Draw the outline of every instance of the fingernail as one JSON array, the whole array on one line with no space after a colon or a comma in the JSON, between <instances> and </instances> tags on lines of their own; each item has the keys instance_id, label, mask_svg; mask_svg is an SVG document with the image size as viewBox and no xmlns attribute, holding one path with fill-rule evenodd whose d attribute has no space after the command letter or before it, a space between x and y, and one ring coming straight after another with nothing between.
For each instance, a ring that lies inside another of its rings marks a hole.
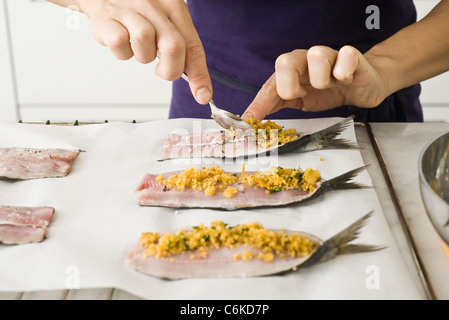
<instances>
[{"instance_id":1,"label":"fingernail","mask_svg":"<svg viewBox=\"0 0 449 320\"><path fill-rule=\"evenodd\" d=\"M210 90L206 87L201 87L203 88L198 89L196 93L196 97L199 102L204 104L208 103L211 99L211 94Z\"/></svg>"},{"instance_id":2,"label":"fingernail","mask_svg":"<svg viewBox=\"0 0 449 320\"><path fill-rule=\"evenodd\" d=\"M247 112L243 114L241 118L244 120L247 120L251 118L254 118L253 114L249 112Z\"/></svg>"}]
</instances>

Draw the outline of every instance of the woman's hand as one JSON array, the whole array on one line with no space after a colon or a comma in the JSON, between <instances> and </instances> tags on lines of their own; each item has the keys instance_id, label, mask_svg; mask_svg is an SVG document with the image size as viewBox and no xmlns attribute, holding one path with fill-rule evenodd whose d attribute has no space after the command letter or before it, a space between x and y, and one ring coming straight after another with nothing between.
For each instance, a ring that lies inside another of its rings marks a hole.
<instances>
[{"instance_id":1,"label":"woman's hand","mask_svg":"<svg viewBox=\"0 0 449 320\"><path fill-rule=\"evenodd\" d=\"M294 108L306 111L322 111L345 105L353 105L365 108L373 108L380 104L388 95L388 84L386 78L375 66L375 56L370 60L353 47L346 46L337 51L331 48L323 46L315 46L308 50L298 50L278 56L275 66L275 72L264 85L243 115L244 119L252 117L256 120L261 120L267 115L275 112L283 108Z\"/></svg>"},{"instance_id":2,"label":"woman's hand","mask_svg":"<svg viewBox=\"0 0 449 320\"><path fill-rule=\"evenodd\" d=\"M182 0L174 0L170 1L162 0L78 0L80 10L88 16L90 20L92 33L97 41L108 48L117 59L127 60L133 57L140 63L149 63L155 60L158 52L160 53L160 60L156 68L156 74L163 79L172 81L178 79L185 70L189 77L190 88L196 100L201 104L207 104L212 97L212 86L206 63L205 53L202 44L191 19L187 4Z\"/></svg>"}]
</instances>

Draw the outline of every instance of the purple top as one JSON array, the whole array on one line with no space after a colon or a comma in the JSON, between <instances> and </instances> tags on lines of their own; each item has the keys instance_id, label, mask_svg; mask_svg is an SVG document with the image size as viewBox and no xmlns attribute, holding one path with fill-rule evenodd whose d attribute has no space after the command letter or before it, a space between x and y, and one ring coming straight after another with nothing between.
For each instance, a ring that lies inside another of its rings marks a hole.
<instances>
[{"instance_id":1,"label":"purple top","mask_svg":"<svg viewBox=\"0 0 449 320\"><path fill-rule=\"evenodd\" d=\"M416 22L416 10L412 0L337 0L276 0L187 0L193 21L205 48L208 66L212 69L236 79L254 87L261 87L274 71L275 60L281 54L297 49L307 49L315 45L326 45L338 50L345 45L352 45L363 53L406 26ZM423 121L422 109L419 100L420 86L416 85L391 95L379 107L372 109L364 109L351 106L344 106L324 112L307 112L291 109L284 109L266 117L273 119L285 119L356 115L356 121L400 121L419 122ZM209 106L196 103L187 84L182 78L174 82L170 118L210 118ZM254 98L254 94L219 80L211 72L214 91L214 102L219 106L233 113L241 115ZM371 14L366 12L368 5L376 5L380 10L380 29L370 29L366 28L366 21Z\"/></svg>"}]
</instances>

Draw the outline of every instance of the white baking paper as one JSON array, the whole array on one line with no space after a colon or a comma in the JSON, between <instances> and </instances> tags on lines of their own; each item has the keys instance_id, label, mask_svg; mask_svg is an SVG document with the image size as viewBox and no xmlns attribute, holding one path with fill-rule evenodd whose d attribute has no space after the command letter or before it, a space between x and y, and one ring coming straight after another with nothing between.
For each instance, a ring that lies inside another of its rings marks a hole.
<instances>
[{"instance_id":1,"label":"white baking paper","mask_svg":"<svg viewBox=\"0 0 449 320\"><path fill-rule=\"evenodd\" d=\"M0 245L0 291L25 291L114 287L147 299L423 299L400 255L385 219L374 189L331 191L316 199L298 206L258 210L225 211L174 209L137 206L135 190L145 173L155 173L219 164L227 170L241 171L242 161L222 163L221 159L157 161L160 157L160 149L167 135L172 132L190 132L218 127L212 120L178 119L135 124L131 123L111 123L77 126L55 126L32 124L0 124L0 147L68 148L83 149L67 177L13 182L0 180L0 205L19 206L52 206L57 210L49 227L47 239L40 243L20 245ZM375 212L356 242L388 247L382 251L340 256L328 262L279 276L226 279L199 279L167 281L139 273L126 267L123 261L143 231L163 232L187 225L196 225L220 219L230 224L258 221L268 228L283 228L308 232L326 240L371 210ZM313 168L321 171L323 178L329 179L364 164L359 150L319 150L306 153L294 153L257 161L247 161L246 170L258 170L274 164L289 167ZM302 132L314 132L337 122L339 118L277 121L289 128L293 127ZM364 170L355 181L371 186L369 174ZM343 133L343 137L356 141L354 129L352 125Z\"/></svg>"}]
</instances>

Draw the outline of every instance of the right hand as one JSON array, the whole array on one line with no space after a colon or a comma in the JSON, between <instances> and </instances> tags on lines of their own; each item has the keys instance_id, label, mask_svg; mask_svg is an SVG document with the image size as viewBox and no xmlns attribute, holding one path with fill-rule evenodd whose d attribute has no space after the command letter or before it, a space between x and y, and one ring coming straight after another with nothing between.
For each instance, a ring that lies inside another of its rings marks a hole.
<instances>
[{"instance_id":1,"label":"right hand","mask_svg":"<svg viewBox=\"0 0 449 320\"><path fill-rule=\"evenodd\" d=\"M145 64L154 61L159 50L160 59L155 71L158 76L166 80L173 81L179 78L185 70L188 75L190 88L197 102L201 104L207 104L212 98L212 86L207 67L205 53L200 39L194 26L186 3L182 0L165 1L161 0L78 0L81 9L89 18L93 35L99 43L109 48L113 55L120 60L128 60L134 56L137 61Z\"/></svg>"},{"instance_id":2,"label":"right hand","mask_svg":"<svg viewBox=\"0 0 449 320\"><path fill-rule=\"evenodd\" d=\"M242 116L243 119L253 118L261 121L265 116L284 108L294 108L309 112L323 111L328 110L344 105L351 105L363 108L375 108L389 95L393 93L389 91L389 81L385 74L383 61L382 57L368 53L364 55L354 47L348 45L343 47L338 51L326 46L315 46L307 50L296 50L281 55L276 61L275 72L267 81Z\"/></svg>"}]
</instances>

